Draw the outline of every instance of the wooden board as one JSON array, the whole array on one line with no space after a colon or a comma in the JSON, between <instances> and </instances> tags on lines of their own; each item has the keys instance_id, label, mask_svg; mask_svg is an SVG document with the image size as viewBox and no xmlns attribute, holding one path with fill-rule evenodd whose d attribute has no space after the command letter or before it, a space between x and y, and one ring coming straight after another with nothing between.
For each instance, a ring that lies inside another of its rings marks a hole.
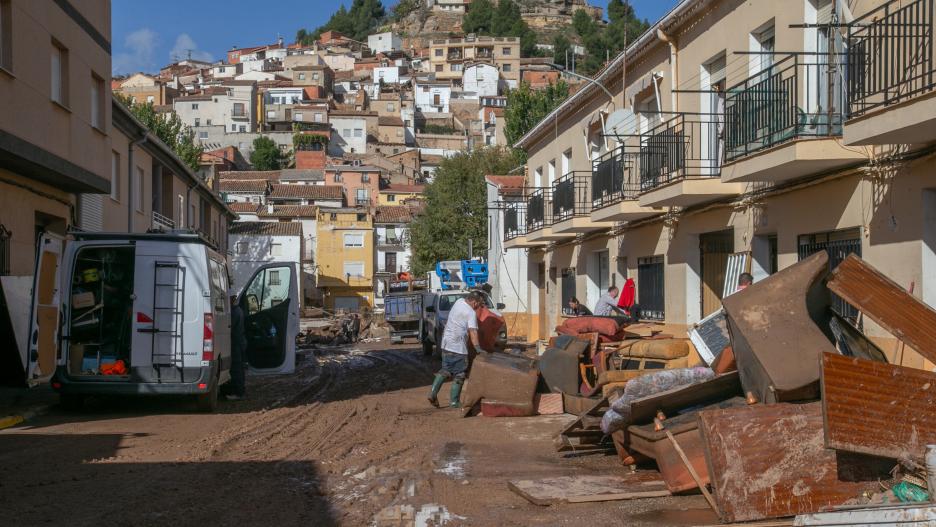
<instances>
[{"instance_id":1,"label":"wooden board","mask_svg":"<svg viewBox=\"0 0 936 527\"><path fill-rule=\"evenodd\" d=\"M825 443L828 448L898 459L922 460L926 445L936 443L936 374L921 370L826 353L822 358L821 380L824 424L825 428Z\"/></svg>"},{"instance_id":2,"label":"wooden board","mask_svg":"<svg viewBox=\"0 0 936 527\"><path fill-rule=\"evenodd\" d=\"M626 476L597 476L589 475L556 477L533 480L512 480L507 483L512 491L537 505L545 506L557 503L576 503L602 501L611 501L666 496L671 495L657 473L647 471L632 473Z\"/></svg>"},{"instance_id":3,"label":"wooden board","mask_svg":"<svg viewBox=\"0 0 936 527\"><path fill-rule=\"evenodd\" d=\"M651 422L659 410L667 415L691 406L697 406L720 401L741 394L741 386L738 372L734 371L716 377L708 381L661 392L652 396L636 400L631 403L630 424L642 424Z\"/></svg>"},{"instance_id":4,"label":"wooden board","mask_svg":"<svg viewBox=\"0 0 936 527\"><path fill-rule=\"evenodd\" d=\"M931 362L936 362L936 311L931 308L900 286L854 255L849 255L833 272L828 288L854 306L868 317L905 343Z\"/></svg>"},{"instance_id":5,"label":"wooden board","mask_svg":"<svg viewBox=\"0 0 936 527\"><path fill-rule=\"evenodd\" d=\"M789 404L755 405L737 408L702 411L699 416L710 479L722 521L733 522L778 518L815 512L825 508L840 505L866 491L880 489L879 479L887 477L893 462L833 451L824 447L821 403Z\"/></svg>"}]
</instances>

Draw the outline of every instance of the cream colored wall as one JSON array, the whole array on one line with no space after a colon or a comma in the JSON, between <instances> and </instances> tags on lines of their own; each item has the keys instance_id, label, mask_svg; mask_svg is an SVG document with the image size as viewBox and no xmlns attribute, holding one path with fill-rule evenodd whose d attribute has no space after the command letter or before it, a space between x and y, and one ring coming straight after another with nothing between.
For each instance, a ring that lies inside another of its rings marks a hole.
<instances>
[{"instance_id":1,"label":"cream colored wall","mask_svg":"<svg viewBox=\"0 0 936 527\"><path fill-rule=\"evenodd\" d=\"M128 225L127 218L129 207L133 206L133 225L132 232L144 232L151 227L152 199L152 172L153 160L149 153L138 146L134 147L133 154L134 172L138 166L144 170L143 198L143 211L138 211L133 200L134 196L130 196L130 176L135 178L136 174L130 174L128 169L129 157L128 153L129 139L119 129L113 128L111 136L111 150L108 154L108 162L112 151L116 151L120 156L120 173L118 199L113 199L109 193L102 196L103 230L107 232L126 232ZM134 178L132 191L137 192L137 182ZM108 170L108 179L111 177Z\"/></svg>"},{"instance_id":2,"label":"cream colored wall","mask_svg":"<svg viewBox=\"0 0 936 527\"><path fill-rule=\"evenodd\" d=\"M34 274L36 250L36 213L39 212L62 219L63 225L70 224L74 202L73 196L43 184L37 183L0 167L0 224L11 233L10 274L14 276L25 276Z\"/></svg>"},{"instance_id":3,"label":"cream colored wall","mask_svg":"<svg viewBox=\"0 0 936 527\"><path fill-rule=\"evenodd\" d=\"M111 56L100 46L57 5L28 0L12 0L13 33L12 60L12 77L0 71L0 121L4 130L105 178L109 177L109 133L111 129L111 99L109 85L111 66ZM67 109L51 101L51 56L53 38L68 49L68 94ZM110 38L110 1L81 0L75 6L106 38ZM104 81L104 119L101 131L91 128L91 101L92 71Z\"/></svg>"}]
</instances>

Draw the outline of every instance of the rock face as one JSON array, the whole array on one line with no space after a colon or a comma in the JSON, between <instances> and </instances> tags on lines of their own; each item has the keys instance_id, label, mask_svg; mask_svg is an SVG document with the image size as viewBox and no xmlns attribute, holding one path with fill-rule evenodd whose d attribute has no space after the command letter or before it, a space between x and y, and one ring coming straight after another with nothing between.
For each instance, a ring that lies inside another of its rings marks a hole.
<instances>
[{"instance_id":1,"label":"rock face","mask_svg":"<svg viewBox=\"0 0 936 527\"><path fill-rule=\"evenodd\" d=\"M514 0L520 7L523 20L538 33L540 43L551 43L555 34L571 24L572 18L577 11L584 10L596 20L601 20L604 9L589 4L587 0ZM431 10L424 5L393 26L394 30L400 32L406 37L420 39L443 38L451 34L460 34L463 15L455 13L445 13ZM413 42L417 47L421 43Z\"/></svg>"}]
</instances>

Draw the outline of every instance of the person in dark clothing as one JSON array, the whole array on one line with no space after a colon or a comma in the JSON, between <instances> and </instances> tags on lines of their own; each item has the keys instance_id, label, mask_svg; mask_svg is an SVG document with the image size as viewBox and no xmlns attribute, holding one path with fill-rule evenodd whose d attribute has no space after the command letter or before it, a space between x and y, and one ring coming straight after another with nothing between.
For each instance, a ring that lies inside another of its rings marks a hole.
<instances>
[{"instance_id":1,"label":"person in dark clothing","mask_svg":"<svg viewBox=\"0 0 936 527\"><path fill-rule=\"evenodd\" d=\"M230 400L238 400L246 397L246 377L245 373L246 363L246 351L247 343L244 326L244 315L243 311L237 303L236 296L231 296L231 353L232 361L230 373L231 375L231 386L230 393L226 397Z\"/></svg>"},{"instance_id":2,"label":"person in dark clothing","mask_svg":"<svg viewBox=\"0 0 936 527\"><path fill-rule=\"evenodd\" d=\"M573 316L591 316L592 312L584 305L580 303L576 297L572 297L569 301L569 308Z\"/></svg>"},{"instance_id":3,"label":"person in dark clothing","mask_svg":"<svg viewBox=\"0 0 936 527\"><path fill-rule=\"evenodd\" d=\"M351 316L353 317L350 323L350 327L351 341L356 343L360 337L361 323L361 319L359 314L356 313Z\"/></svg>"}]
</instances>

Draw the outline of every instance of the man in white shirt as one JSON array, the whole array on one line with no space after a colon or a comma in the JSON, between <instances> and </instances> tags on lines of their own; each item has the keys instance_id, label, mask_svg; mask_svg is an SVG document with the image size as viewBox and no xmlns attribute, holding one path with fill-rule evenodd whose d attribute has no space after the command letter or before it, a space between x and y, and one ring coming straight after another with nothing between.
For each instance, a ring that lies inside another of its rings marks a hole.
<instances>
[{"instance_id":1,"label":"man in white shirt","mask_svg":"<svg viewBox=\"0 0 936 527\"><path fill-rule=\"evenodd\" d=\"M439 407L437 396L443 383L449 379L453 380L450 392L450 406L456 408L460 406L460 394L466 375L468 364L468 357L467 340L470 338L472 344L476 350L481 351L478 334L478 324L476 311L483 303L483 298L479 292L473 291L463 298L456 301L449 313L446 323L443 336L439 345L442 352L442 368L436 373L428 399L433 406Z\"/></svg>"}]
</instances>

